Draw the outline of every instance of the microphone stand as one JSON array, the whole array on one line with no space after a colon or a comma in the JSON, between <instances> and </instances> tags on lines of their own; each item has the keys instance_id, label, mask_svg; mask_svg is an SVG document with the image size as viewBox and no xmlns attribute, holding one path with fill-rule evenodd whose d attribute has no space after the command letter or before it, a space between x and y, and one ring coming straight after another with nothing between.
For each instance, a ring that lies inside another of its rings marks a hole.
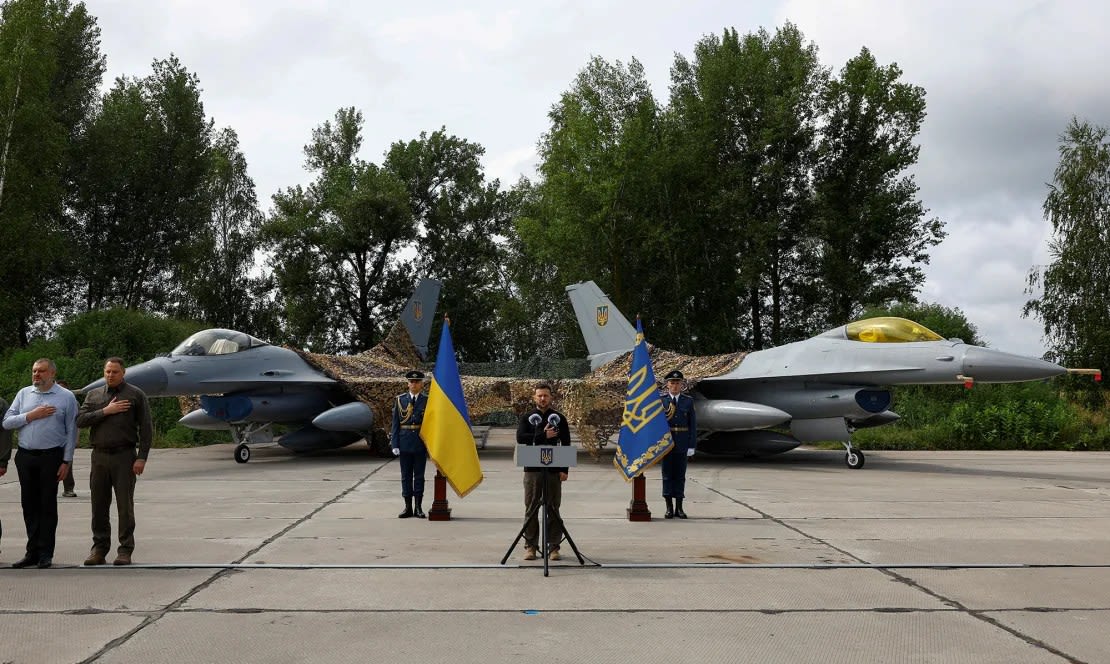
<instances>
[{"instance_id":1,"label":"microphone stand","mask_svg":"<svg viewBox=\"0 0 1110 664\"><path fill-rule=\"evenodd\" d=\"M543 559L543 568L545 577L549 576L548 524L551 508L547 488L551 472L550 468L545 466L541 470L540 500L526 515L524 522L520 530L501 560L500 564L504 565L519 542L523 537L529 523L541 507L543 509L540 526L541 530L541 548ZM567 542L574 552L580 564L585 565L585 560L573 540L564 522L562 526L561 536L565 536ZM533 433L533 446L537 444L536 439L540 430L538 425L543 423L542 418L540 422L535 424L536 428Z\"/></svg>"}]
</instances>

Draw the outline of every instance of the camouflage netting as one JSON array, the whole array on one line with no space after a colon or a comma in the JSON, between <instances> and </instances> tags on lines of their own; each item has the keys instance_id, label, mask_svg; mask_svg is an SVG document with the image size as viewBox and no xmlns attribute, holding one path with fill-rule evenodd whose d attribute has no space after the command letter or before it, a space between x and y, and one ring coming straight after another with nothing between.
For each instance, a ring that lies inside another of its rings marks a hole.
<instances>
[{"instance_id":1,"label":"camouflage netting","mask_svg":"<svg viewBox=\"0 0 1110 664\"><path fill-rule=\"evenodd\" d=\"M416 350L402 324L397 324L384 341L371 350L352 356L325 355L296 351L311 365L340 383L352 397L370 405L377 423L375 438L383 437L390 421L393 398L408 388L403 373L421 364ZM577 431L584 447L594 456L620 428L631 355L630 351L581 379L562 379L551 381L557 408L564 412ZM497 413L512 412L518 417L531 407L533 389L539 378L465 376L461 379L471 422L482 422ZM691 387L704 378L725 373L739 365L746 353L693 357L652 348L651 353L654 370L658 378L675 369L682 371Z\"/></svg>"}]
</instances>

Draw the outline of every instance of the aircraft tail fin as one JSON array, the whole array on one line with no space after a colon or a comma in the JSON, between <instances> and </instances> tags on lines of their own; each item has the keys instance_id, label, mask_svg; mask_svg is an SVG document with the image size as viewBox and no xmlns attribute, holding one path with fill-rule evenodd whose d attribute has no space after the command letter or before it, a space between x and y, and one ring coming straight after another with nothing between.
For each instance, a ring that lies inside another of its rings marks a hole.
<instances>
[{"instance_id":1,"label":"aircraft tail fin","mask_svg":"<svg viewBox=\"0 0 1110 664\"><path fill-rule=\"evenodd\" d=\"M567 286L566 290L573 306L577 320L588 349L591 369L595 369L623 353L634 348L636 336L635 329L593 281L588 281Z\"/></svg>"},{"instance_id":2,"label":"aircraft tail fin","mask_svg":"<svg viewBox=\"0 0 1110 664\"><path fill-rule=\"evenodd\" d=\"M426 359L428 355L428 346L435 312L442 283L434 279L422 279L418 284L416 289L406 304L401 315L401 321L407 330L412 341L422 359Z\"/></svg>"}]
</instances>

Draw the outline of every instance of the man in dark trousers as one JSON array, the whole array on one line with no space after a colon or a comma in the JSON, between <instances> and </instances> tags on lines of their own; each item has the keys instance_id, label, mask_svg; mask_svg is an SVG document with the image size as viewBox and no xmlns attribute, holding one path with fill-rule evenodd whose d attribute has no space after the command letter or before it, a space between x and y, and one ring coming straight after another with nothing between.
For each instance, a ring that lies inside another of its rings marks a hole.
<instances>
[{"instance_id":1,"label":"man in dark trousers","mask_svg":"<svg viewBox=\"0 0 1110 664\"><path fill-rule=\"evenodd\" d=\"M4 428L0 428L0 478L6 474L9 461L11 454L12 432ZM6 412L8 405L7 401L0 397L0 413ZM0 541L2 541L2 523L0 523Z\"/></svg>"},{"instance_id":2,"label":"man in dark trousers","mask_svg":"<svg viewBox=\"0 0 1110 664\"><path fill-rule=\"evenodd\" d=\"M685 377L681 371L676 370L666 374L666 392L662 398L674 445L673 449L664 457L661 464L662 476L662 493L666 504L665 519L675 518L686 519L687 515L683 509L684 491L688 457L694 456L696 441L696 419L693 398L681 393Z\"/></svg>"},{"instance_id":3,"label":"man in dark trousers","mask_svg":"<svg viewBox=\"0 0 1110 664\"><path fill-rule=\"evenodd\" d=\"M131 565L135 541L134 493L137 477L144 472L152 440L152 423L148 399L140 389L126 382L123 359L112 357L105 361L103 372L106 384L88 392L76 420L79 427L89 427L92 450L90 469L91 524L93 545L84 565L105 565L111 542L111 526L109 513L114 494L117 506L119 543L114 565Z\"/></svg>"},{"instance_id":4,"label":"man in dark trousers","mask_svg":"<svg viewBox=\"0 0 1110 664\"><path fill-rule=\"evenodd\" d=\"M563 533L563 524L559 511L561 503L561 482L568 480L568 467L556 467L545 473L537 468L524 468L524 483L525 515L531 515L524 530L525 544L524 560L536 560L539 541L538 510L542 509L541 491L545 492L550 509L548 527L549 559L560 560L560 544ZM552 408L552 389L550 383L540 382L534 388L533 397L535 408L525 413L520 419L516 436L518 445L570 445L570 431L566 416ZM546 475L547 483L542 482Z\"/></svg>"},{"instance_id":5,"label":"man in dark trousers","mask_svg":"<svg viewBox=\"0 0 1110 664\"><path fill-rule=\"evenodd\" d=\"M398 517L403 518L417 517L422 519L426 516L422 509L427 453L424 443L419 434L427 402L427 396L422 393L425 375L417 369L406 373L409 389L395 398L392 413L392 422L390 438L393 454L399 457L401 473L402 491L405 507ZM415 510L413 503L415 497Z\"/></svg>"},{"instance_id":6,"label":"man in dark trousers","mask_svg":"<svg viewBox=\"0 0 1110 664\"><path fill-rule=\"evenodd\" d=\"M21 389L5 412L2 425L5 430L19 430L19 447L15 459L20 485L21 503L28 539L25 556L11 566L16 568L36 566L41 569L52 567L58 518L57 503L58 484L67 475L77 442L76 418L78 407L73 393L56 383L57 366L49 358L40 358L32 364L32 385Z\"/></svg>"}]
</instances>

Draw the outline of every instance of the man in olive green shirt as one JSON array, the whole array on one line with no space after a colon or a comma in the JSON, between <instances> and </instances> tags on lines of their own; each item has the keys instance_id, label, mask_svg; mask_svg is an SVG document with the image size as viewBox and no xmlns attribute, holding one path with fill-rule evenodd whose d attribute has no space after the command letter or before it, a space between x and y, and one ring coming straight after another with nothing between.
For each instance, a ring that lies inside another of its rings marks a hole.
<instances>
[{"instance_id":1,"label":"man in olive green shirt","mask_svg":"<svg viewBox=\"0 0 1110 664\"><path fill-rule=\"evenodd\" d=\"M111 525L109 515L113 492L117 501L119 540L114 565L129 565L135 544L134 490L137 477L144 471L152 440L152 425L149 404L146 396L139 388L124 382L125 368L121 358L111 357L106 360L104 367L105 386L92 390L87 394L77 417L77 427L90 427L92 452L90 472L93 547L84 565L105 565L111 541Z\"/></svg>"}]
</instances>

